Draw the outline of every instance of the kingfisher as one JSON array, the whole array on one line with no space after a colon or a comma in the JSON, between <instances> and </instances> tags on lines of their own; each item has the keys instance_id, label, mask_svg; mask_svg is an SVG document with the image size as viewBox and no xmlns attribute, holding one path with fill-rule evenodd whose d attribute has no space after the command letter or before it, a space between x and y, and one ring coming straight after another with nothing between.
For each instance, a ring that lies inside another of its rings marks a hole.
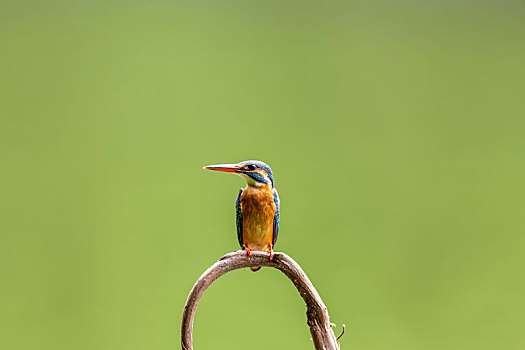
<instances>
[{"instance_id":1,"label":"kingfisher","mask_svg":"<svg viewBox=\"0 0 525 350\"><path fill-rule=\"evenodd\" d=\"M262 161L253 160L249 160L234 164L222 164L205 166L204 169L233 173L243 177L246 182L246 187L239 190L235 203L236 211L236 216L237 238L242 250L246 250L248 256L250 256L252 250L265 251L269 253L269 259L272 260L274 255L273 251L277 238L279 229L280 209L280 202L277 190L276 190L272 171L270 167ZM257 271L262 267L251 267L251 271Z\"/></svg>"}]
</instances>

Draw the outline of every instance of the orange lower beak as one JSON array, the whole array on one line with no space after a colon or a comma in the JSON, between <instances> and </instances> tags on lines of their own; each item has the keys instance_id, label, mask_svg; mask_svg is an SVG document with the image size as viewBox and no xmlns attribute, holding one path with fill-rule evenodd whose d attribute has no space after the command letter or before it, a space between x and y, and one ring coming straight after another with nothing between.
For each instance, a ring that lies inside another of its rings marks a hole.
<instances>
[{"instance_id":1,"label":"orange lower beak","mask_svg":"<svg viewBox=\"0 0 525 350\"><path fill-rule=\"evenodd\" d=\"M213 170L217 171L234 173L238 172L240 169L238 165L234 164L217 164L219 165L214 165L204 166L203 169L209 170Z\"/></svg>"}]
</instances>

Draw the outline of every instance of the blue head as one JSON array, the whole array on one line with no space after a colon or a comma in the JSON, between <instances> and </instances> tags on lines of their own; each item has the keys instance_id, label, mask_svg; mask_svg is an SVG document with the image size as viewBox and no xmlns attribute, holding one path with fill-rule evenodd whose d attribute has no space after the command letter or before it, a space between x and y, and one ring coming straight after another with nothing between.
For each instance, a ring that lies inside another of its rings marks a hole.
<instances>
[{"instance_id":1,"label":"blue head","mask_svg":"<svg viewBox=\"0 0 525 350\"><path fill-rule=\"evenodd\" d=\"M224 164L205 166L204 169L236 173L244 178L249 186L260 186L269 185L270 187L274 187L274 182L272 170L268 165L263 162L255 160L251 160L247 161L244 161L237 164Z\"/></svg>"}]
</instances>

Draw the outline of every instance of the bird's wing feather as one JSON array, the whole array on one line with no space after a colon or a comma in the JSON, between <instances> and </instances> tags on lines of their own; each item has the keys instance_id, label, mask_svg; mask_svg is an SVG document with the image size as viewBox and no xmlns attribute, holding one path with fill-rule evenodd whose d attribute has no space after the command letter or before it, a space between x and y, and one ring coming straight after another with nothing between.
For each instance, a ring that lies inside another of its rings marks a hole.
<instances>
[{"instance_id":1,"label":"bird's wing feather","mask_svg":"<svg viewBox=\"0 0 525 350\"><path fill-rule=\"evenodd\" d=\"M241 247L241 249L244 249L243 234L243 220L241 208L241 195L243 191L242 187L238 193L236 200L236 222L238 241Z\"/></svg>"},{"instance_id":2,"label":"bird's wing feather","mask_svg":"<svg viewBox=\"0 0 525 350\"><path fill-rule=\"evenodd\" d=\"M280 210L280 202L277 190L274 187L273 192L273 197L276 208L273 225L273 232L272 247L275 246L277 240L279 228Z\"/></svg>"}]
</instances>

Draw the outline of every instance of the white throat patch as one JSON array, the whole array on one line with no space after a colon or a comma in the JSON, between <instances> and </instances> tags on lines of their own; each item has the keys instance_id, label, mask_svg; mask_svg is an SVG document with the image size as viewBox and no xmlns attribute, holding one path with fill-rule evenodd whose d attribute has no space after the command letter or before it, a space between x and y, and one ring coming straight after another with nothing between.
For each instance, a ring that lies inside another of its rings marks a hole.
<instances>
[{"instance_id":1,"label":"white throat patch","mask_svg":"<svg viewBox=\"0 0 525 350\"><path fill-rule=\"evenodd\" d=\"M237 173L237 175L239 175L245 179L246 183L250 186L258 187L262 186L266 186L268 184L264 183L255 181L254 179L247 175L242 173ZM264 178L270 185L271 183L270 179L266 176L264 176Z\"/></svg>"}]
</instances>

